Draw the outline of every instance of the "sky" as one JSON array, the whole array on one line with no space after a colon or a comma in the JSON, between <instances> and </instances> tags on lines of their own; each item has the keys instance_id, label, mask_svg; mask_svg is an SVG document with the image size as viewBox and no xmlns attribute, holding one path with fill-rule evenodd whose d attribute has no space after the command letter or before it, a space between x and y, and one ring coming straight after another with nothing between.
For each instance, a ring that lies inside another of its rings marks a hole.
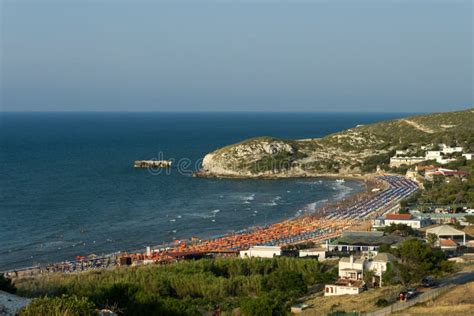
<instances>
[{"instance_id":1,"label":"sky","mask_svg":"<svg viewBox=\"0 0 474 316\"><path fill-rule=\"evenodd\" d=\"M309 1L193 0L156 1L130 0L0 0L1 20L0 111L204 111L367 112L424 112L458 110L474 106L473 88L473 2L454 0Z\"/></svg>"}]
</instances>

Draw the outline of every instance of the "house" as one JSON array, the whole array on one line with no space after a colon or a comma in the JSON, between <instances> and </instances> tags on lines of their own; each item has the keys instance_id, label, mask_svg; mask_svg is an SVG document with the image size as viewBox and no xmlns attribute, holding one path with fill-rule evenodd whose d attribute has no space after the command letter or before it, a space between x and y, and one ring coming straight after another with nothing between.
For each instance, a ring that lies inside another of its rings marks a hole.
<instances>
[{"instance_id":1,"label":"house","mask_svg":"<svg viewBox=\"0 0 474 316\"><path fill-rule=\"evenodd\" d=\"M456 251L458 247L458 244L454 241L450 239L440 239L438 242L439 247L443 250L446 251Z\"/></svg>"},{"instance_id":2,"label":"house","mask_svg":"<svg viewBox=\"0 0 474 316\"><path fill-rule=\"evenodd\" d=\"M465 157L466 160L472 160L474 154L472 153L466 153L461 156Z\"/></svg>"},{"instance_id":3,"label":"house","mask_svg":"<svg viewBox=\"0 0 474 316\"><path fill-rule=\"evenodd\" d=\"M426 237L430 234L435 234L438 238L438 240L445 239L450 239L463 245L467 244L466 243L466 234L462 231L456 229L449 225L441 225L443 226L439 226L432 228L426 230Z\"/></svg>"},{"instance_id":4,"label":"house","mask_svg":"<svg viewBox=\"0 0 474 316\"><path fill-rule=\"evenodd\" d=\"M363 280L342 279L338 279L334 284L329 285L325 285L324 296L347 295L356 295L364 291L365 287L365 284Z\"/></svg>"},{"instance_id":5,"label":"house","mask_svg":"<svg viewBox=\"0 0 474 316\"><path fill-rule=\"evenodd\" d=\"M433 168L435 169L426 170L425 173L425 179L429 181L433 181L434 177L437 176L442 176L447 178L452 177L461 178L465 178L467 175L467 173L462 171L454 170L443 168Z\"/></svg>"},{"instance_id":6,"label":"house","mask_svg":"<svg viewBox=\"0 0 474 316\"><path fill-rule=\"evenodd\" d=\"M425 161L425 158L423 157L391 157L390 160L390 167L399 167L403 165L411 165L419 163Z\"/></svg>"},{"instance_id":7,"label":"house","mask_svg":"<svg viewBox=\"0 0 474 316\"><path fill-rule=\"evenodd\" d=\"M451 214L447 213L424 213L426 214L418 213L412 213L412 215L419 218L424 217L429 218L429 219L431 223L440 224L445 224L465 221L465 213L455 213Z\"/></svg>"},{"instance_id":8,"label":"house","mask_svg":"<svg viewBox=\"0 0 474 316\"><path fill-rule=\"evenodd\" d=\"M395 155L398 156L402 156L406 155L410 152L407 148L406 150L396 150Z\"/></svg>"},{"instance_id":9,"label":"house","mask_svg":"<svg viewBox=\"0 0 474 316\"><path fill-rule=\"evenodd\" d=\"M427 226L431 224L430 219L421 217L417 219L410 214L392 214L394 213L385 215L386 216L382 218L378 218L372 222L380 227L384 227L392 225L403 224L411 227L414 229L418 229Z\"/></svg>"},{"instance_id":10,"label":"house","mask_svg":"<svg viewBox=\"0 0 474 316\"><path fill-rule=\"evenodd\" d=\"M299 250L299 257L317 257L319 261L324 261L326 258L326 249L324 248L313 248L309 249L303 249Z\"/></svg>"},{"instance_id":11,"label":"house","mask_svg":"<svg viewBox=\"0 0 474 316\"><path fill-rule=\"evenodd\" d=\"M427 151L425 154L425 159L428 160L436 160L441 157L442 157L442 152L440 151Z\"/></svg>"},{"instance_id":12,"label":"house","mask_svg":"<svg viewBox=\"0 0 474 316\"><path fill-rule=\"evenodd\" d=\"M451 154L457 152L462 152L463 150L463 148L458 146L454 147L451 147L444 144L439 144L439 146L444 154Z\"/></svg>"},{"instance_id":13,"label":"house","mask_svg":"<svg viewBox=\"0 0 474 316\"><path fill-rule=\"evenodd\" d=\"M374 257L366 264L366 268L369 270L374 272L376 278L374 278L373 283L377 283L381 288L382 284L382 280L383 274L384 273L388 270L388 265L391 263L393 267L393 264L399 260L393 255L389 253L379 253Z\"/></svg>"},{"instance_id":14,"label":"house","mask_svg":"<svg viewBox=\"0 0 474 316\"><path fill-rule=\"evenodd\" d=\"M373 257L371 261L367 264L367 269L374 272L375 274L380 275L384 272L387 271L387 266L389 263L393 263L399 260L393 255L389 253L379 253L374 257Z\"/></svg>"},{"instance_id":15,"label":"house","mask_svg":"<svg viewBox=\"0 0 474 316\"><path fill-rule=\"evenodd\" d=\"M324 296L345 295L352 295L361 293L365 288L365 283L363 280L363 273L366 262L368 261L364 258L355 259L352 255L349 257L341 258L338 265L339 267L339 278L334 284L326 285L325 286Z\"/></svg>"},{"instance_id":16,"label":"house","mask_svg":"<svg viewBox=\"0 0 474 316\"><path fill-rule=\"evenodd\" d=\"M349 279L362 280L363 278L363 271L366 263L366 259L364 258L355 259L353 255L352 256L341 258L339 262L338 268L339 272L338 274L340 278L345 278Z\"/></svg>"},{"instance_id":17,"label":"house","mask_svg":"<svg viewBox=\"0 0 474 316\"><path fill-rule=\"evenodd\" d=\"M339 239L333 241L326 245L328 251L333 252L341 252L348 253L355 252L365 254L369 257L377 254L378 250L381 245L393 245L403 240L403 237L392 235L385 236L383 232L378 231L366 232L355 232L345 231Z\"/></svg>"},{"instance_id":18,"label":"house","mask_svg":"<svg viewBox=\"0 0 474 316\"><path fill-rule=\"evenodd\" d=\"M280 256L281 254L281 247L277 246L254 246L247 249L249 250L244 250L240 251L240 257L243 258L250 258L254 257L265 258L272 258L276 256Z\"/></svg>"},{"instance_id":19,"label":"house","mask_svg":"<svg viewBox=\"0 0 474 316\"><path fill-rule=\"evenodd\" d=\"M457 160L456 158L445 158L439 157L441 158L436 159L436 162L440 164L447 164L451 162L453 162Z\"/></svg>"}]
</instances>

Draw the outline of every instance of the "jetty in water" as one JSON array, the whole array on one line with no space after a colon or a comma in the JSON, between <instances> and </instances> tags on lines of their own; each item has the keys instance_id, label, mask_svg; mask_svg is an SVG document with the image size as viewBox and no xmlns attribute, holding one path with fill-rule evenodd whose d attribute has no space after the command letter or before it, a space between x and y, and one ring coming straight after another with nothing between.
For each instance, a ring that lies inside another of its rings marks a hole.
<instances>
[{"instance_id":1,"label":"jetty in water","mask_svg":"<svg viewBox=\"0 0 474 316\"><path fill-rule=\"evenodd\" d=\"M154 167L163 168L167 168L171 167L172 161L170 160L138 160L134 162L134 167L137 168L145 168Z\"/></svg>"}]
</instances>

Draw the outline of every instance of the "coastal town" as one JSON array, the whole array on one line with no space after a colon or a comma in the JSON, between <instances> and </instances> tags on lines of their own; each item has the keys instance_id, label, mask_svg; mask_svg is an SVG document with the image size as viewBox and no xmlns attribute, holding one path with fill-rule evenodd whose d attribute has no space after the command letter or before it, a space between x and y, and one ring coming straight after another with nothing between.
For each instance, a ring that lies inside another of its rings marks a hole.
<instances>
[{"instance_id":1,"label":"coastal town","mask_svg":"<svg viewBox=\"0 0 474 316\"><path fill-rule=\"evenodd\" d=\"M361 295L366 291L376 291L392 284L402 281L403 270L402 259L393 251L414 239L440 250L454 264L468 265L474 263L474 232L473 228L474 209L464 206L427 206L407 203L411 197L424 190L427 184L434 181L445 183L452 181L466 182L469 172L435 166L459 161L472 161L472 154L464 152L463 147L450 147L439 143L440 151L432 151L433 146L422 148L427 154L423 157L413 157L405 156L419 149L399 151L390 159L390 167L407 167L405 176L386 173L380 168L372 175L365 178L367 191L342 200L323 205L313 213L261 227L256 227L206 240L195 237L184 240L176 240L172 243L164 246L147 247L143 252L121 252L104 256L78 256L75 260L4 272L4 276L13 280L22 280L41 277L51 274L76 274L88 271L107 270L123 267L132 267L156 265L167 265L182 261L215 258L236 258L233 260L249 260L284 257L310 259L320 262L329 262L337 266L337 277L333 283L324 284L319 293L326 297L334 297L344 295ZM433 279L431 275L424 275L419 289L401 290L396 299L397 305L390 305L390 312L407 308L413 304L401 303L428 295L430 288L445 281ZM291 307L291 312L307 314L311 309L304 301ZM469 272L463 282L474 280L474 272Z\"/></svg>"},{"instance_id":2,"label":"coastal town","mask_svg":"<svg viewBox=\"0 0 474 316\"><path fill-rule=\"evenodd\" d=\"M166 315L285 315L289 313L307 315L387 315L418 310L422 313L430 313L434 309L450 310L453 304L452 293L472 290L474 278L474 168L471 118L474 110L419 116L356 127L318 139L292 141L261 137L227 146L206 155L201 168L191 179L203 181L200 177L233 178L258 178L262 181L279 178L318 177L339 186L350 179L359 183L362 190L349 195L324 202L296 216L273 222L225 232L210 238L192 235L159 245L151 244L140 249L118 249L113 254L94 254L80 253L63 261L0 272L0 291L0 313L34 315L45 306L75 306L87 309L84 315L138 315L147 314ZM141 160L134 163L134 168L146 168L150 171L165 169L172 173L171 160ZM461 316L474 307L474 301L457 299L456 309Z\"/></svg>"}]
</instances>

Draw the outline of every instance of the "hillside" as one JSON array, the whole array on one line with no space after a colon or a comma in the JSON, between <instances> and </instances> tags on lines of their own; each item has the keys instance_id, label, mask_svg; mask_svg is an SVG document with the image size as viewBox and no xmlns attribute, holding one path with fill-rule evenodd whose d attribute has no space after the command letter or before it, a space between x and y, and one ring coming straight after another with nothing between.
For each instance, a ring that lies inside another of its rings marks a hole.
<instances>
[{"instance_id":1,"label":"hillside","mask_svg":"<svg viewBox=\"0 0 474 316\"><path fill-rule=\"evenodd\" d=\"M266 136L251 139L215 150L204 157L202 170L197 173L198 176L241 177L286 177L309 176L352 176L373 172L378 164L387 170L390 157L398 150L410 148L419 152L421 147L425 145L442 143L461 146L467 151L474 152L474 108L462 111L421 115L367 125L360 125L325 137L300 140L292 140L278 139Z\"/></svg>"}]
</instances>

